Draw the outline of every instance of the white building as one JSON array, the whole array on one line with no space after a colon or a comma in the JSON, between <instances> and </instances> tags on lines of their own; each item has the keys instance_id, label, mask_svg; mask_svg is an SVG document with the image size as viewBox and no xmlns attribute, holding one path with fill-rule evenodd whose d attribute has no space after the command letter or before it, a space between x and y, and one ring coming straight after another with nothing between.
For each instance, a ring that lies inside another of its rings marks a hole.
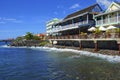
<instances>
[{"instance_id":1,"label":"white building","mask_svg":"<svg viewBox=\"0 0 120 80\"><path fill-rule=\"evenodd\" d=\"M56 18L54 18L54 19L47 22L46 25L46 29L47 35L51 35L52 34L54 30L54 26L53 25L59 22L60 22L60 20Z\"/></svg>"}]
</instances>

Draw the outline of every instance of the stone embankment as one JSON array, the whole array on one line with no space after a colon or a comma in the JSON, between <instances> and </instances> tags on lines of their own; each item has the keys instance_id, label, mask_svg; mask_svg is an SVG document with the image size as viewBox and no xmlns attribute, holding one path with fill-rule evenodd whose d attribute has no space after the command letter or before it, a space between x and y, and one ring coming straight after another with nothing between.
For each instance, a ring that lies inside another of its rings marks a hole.
<instances>
[{"instance_id":1,"label":"stone embankment","mask_svg":"<svg viewBox=\"0 0 120 80\"><path fill-rule=\"evenodd\" d=\"M16 46L16 47L20 46L18 47L23 46L29 46L27 47L34 46L39 46L39 44L43 41L37 40L26 40L24 41L14 41L8 46Z\"/></svg>"},{"instance_id":2,"label":"stone embankment","mask_svg":"<svg viewBox=\"0 0 120 80\"><path fill-rule=\"evenodd\" d=\"M100 49L97 51L96 52L94 48L85 48L79 49L79 47L75 47L65 46L56 45L48 44L44 47L52 47L65 49L68 48L66 49L71 49L78 50L91 52L96 54L97 53L108 55L115 55L113 56L118 55L120 56L119 51L117 50L104 49Z\"/></svg>"}]
</instances>

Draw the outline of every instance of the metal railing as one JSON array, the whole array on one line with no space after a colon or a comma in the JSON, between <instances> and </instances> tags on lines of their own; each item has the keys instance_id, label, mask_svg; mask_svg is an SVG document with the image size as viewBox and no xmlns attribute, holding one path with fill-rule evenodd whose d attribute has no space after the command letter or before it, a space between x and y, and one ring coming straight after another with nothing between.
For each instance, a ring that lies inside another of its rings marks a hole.
<instances>
[{"instance_id":1,"label":"metal railing","mask_svg":"<svg viewBox=\"0 0 120 80\"><path fill-rule=\"evenodd\" d=\"M115 38L120 38L119 35L120 37L120 34L118 33L108 33L110 34L106 33L102 33L100 34L92 34L82 35L76 34L78 35L72 35L58 36L52 36L48 38L51 39L90 39L95 38L93 39L98 39L111 38L111 39Z\"/></svg>"},{"instance_id":2,"label":"metal railing","mask_svg":"<svg viewBox=\"0 0 120 80\"><path fill-rule=\"evenodd\" d=\"M108 18L101 20L96 21L96 25L100 25L104 24L115 23L120 22L120 15L117 20L117 17L113 17L108 19Z\"/></svg>"},{"instance_id":3,"label":"metal railing","mask_svg":"<svg viewBox=\"0 0 120 80\"><path fill-rule=\"evenodd\" d=\"M57 26L57 27L52 29L53 32L56 32L61 31L65 29L66 29L70 28L68 29L77 28L81 25L93 23L93 21L91 20L88 21L84 21L71 24L70 24L63 26Z\"/></svg>"}]
</instances>

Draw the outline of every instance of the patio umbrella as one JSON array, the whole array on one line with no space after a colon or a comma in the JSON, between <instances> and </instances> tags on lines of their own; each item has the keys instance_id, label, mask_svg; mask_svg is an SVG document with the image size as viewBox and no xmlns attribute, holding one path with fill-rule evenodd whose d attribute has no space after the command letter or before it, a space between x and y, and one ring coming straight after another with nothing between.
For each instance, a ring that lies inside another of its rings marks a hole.
<instances>
[{"instance_id":1,"label":"patio umbrella","mask_svg":"<svg viewBox=\"0 0 120 80\"><path fill-rule=\"evenodd\" d=\"M97 29L94 27L92 27L87 30L89 31L95 31Z\"/></svg>"},{"instance_id":2,"label":"patio umbrella","mask_svg":"<svg viewBox=\"0 0 120 80\"><path fill-rule=\"evenodd\" d=\"M107 30L118 28L114 26L110 26L106 28L108 29Z\"/></svg>"},{"instance_id":3,"label":"patio umbrella","mask_svg":"<svg viewBox=\"0 0 120 80\"><path fill-rule=\"evenodd\" d=\"M104 27L102 26L101 26L100 25L99 30L104 31L108 30Z\"/></svg>"},{"instance_id":4,"label":"patio umbrella","mask_svg":"<svg viewBox=\"0 0 120 80\"><path fill-rule=\"evenodd\" d=\"M53 44L57 44L57 41L53 41Z\"/></svg>"}]
</instances>

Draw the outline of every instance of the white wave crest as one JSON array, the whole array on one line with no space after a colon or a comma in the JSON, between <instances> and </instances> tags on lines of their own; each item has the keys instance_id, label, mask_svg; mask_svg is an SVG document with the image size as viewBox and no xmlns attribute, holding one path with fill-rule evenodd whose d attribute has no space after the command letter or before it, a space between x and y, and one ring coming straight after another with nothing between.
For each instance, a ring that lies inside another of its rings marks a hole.
<instances>
[{"instance_id":1,"label":"white wave crest","mask_svg":"<svg viewBox=\"0 0 120 80\"><path fill-rule=\"evenodd\" d=\"M18 47L5 45L1 45L0 47L3 48L28 48L26 46L22 47Z\"/></svg>"},{"instance_id":2,"label":"white wave crest","mask_svg":"<svg viewBox=\"0 0 120 80\"><path fill-rule=\"evenodd\" d=\"M74 53L79 54L79 56L77 58L81 56L80 55L84 55L85 56L95 57L99 58L104 59L110 62L120 62L120 56L114 55L116 56L111 55L107 55L98 53L94 53L86 51L76 50L72 49L68 49L64 48L65 49L57 48L52 47L54 48L44 47L31 47L31 49L43 50L48 51L53 51L66 52L73 52ZM76 58L76 56L74 57Z\"/></svg>"},{"instance_id":3,"label":"white wave crest","mask_svg":"<svg viewBox=\"0 0 120 80\"><path fill-rule=\"evenodd\" d=\"M93 57L95 57L99 58L104 59L110 62L120 62L120 56L114 55L116 56L111 55L107 55L98 53L94 53L86 51L76 50L72 49L68 49L64 48L65 49L60 48L56 48L52 47L53 48L47 47L33 47L35 46L31 47L12 47L5 45L4 45L0 46L0 47L9 48L28 48L36 50L40 50L49 51L47 52L52 51L53 51L57 52L55 51L60 52L72 52L80 55L77 57L76 55L75 58L81 57L79 56L81 55Z\"/></svg>"}]
</instances>

